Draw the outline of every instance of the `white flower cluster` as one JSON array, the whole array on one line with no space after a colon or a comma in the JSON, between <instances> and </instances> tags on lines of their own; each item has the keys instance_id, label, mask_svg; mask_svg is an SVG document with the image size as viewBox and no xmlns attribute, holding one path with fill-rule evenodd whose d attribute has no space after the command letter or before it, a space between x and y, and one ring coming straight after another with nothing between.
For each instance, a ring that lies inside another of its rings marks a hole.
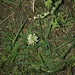
<instances>
[{"instance_id":1,"label":"white flower cluster","mask_svg":"<svg viewBox=\"0 0 75 75\"><path fill-rule=\"evenodd\" d=\"M38 38L35 34L31 35L33 34L29 34L28 37L28 45L33 45L37 42L39 41L37 40Z\"/></svg>"},{"instance_id":2,"label":"white flower cluster","mask_svg":"<svg viewBox=\"0 0 75 75\"><path fill-rule=\"evenodd\" d=\"M39 15L33 17L34 19L35 20L39 18L43 18L49 15L50 14L48 10L47 12L42 15L39 14Z\"/></svg>"}]
</instances>

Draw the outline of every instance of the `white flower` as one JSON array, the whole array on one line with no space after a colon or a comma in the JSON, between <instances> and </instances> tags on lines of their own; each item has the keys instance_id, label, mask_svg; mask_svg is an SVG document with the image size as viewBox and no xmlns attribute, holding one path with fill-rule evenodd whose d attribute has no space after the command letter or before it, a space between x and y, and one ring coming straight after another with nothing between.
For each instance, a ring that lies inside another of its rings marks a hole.
<instances>
[{"instance_id":1,"label":"white flower","mask_svg":"<svg viewBox=\"0 0 75 75\"><path fill-rule=\"evenodd\" d=\"M34 18L33 16L34 20L38 18L34 16Z\"/></svg>"},{"instance_id":2,"label":"white flower","mask_svg":"<svg viewBox=\"0 0 75 75\"><path fill-rule=\"evenodd\" d=\"M37 38L38 40L38 37L34 35L36 34L31 35L33 34L29 34L28 37L28 45L33 45L37 42L38 42Z\"/></svg>"}]
</instances>

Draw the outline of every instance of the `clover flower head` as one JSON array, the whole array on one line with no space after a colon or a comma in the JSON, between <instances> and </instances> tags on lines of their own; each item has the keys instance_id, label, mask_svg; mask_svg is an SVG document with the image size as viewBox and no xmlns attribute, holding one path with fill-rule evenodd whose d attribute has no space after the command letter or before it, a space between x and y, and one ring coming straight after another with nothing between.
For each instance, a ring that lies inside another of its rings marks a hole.
<instances>
[{"instance_id":1,"label":"clover flower head","mask_svg":"<svg viewBox=\"0 0 75 75\"><path fill-rule=\"evenodd\" d=\"M37 42L39 41L37 40L38 38L35 34L31 35L33 34L29 34L28 37L28 45L33 45Z\"/></svg>"}]
</instances>

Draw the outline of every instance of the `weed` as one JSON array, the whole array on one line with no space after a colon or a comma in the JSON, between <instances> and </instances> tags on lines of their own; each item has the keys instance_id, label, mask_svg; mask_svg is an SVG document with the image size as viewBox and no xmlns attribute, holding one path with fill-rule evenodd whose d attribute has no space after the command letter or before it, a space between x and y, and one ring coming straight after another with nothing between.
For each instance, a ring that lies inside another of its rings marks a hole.
<instances>
[{"instance_id":1,"label":"weed","mask_svg":"<svg viewBox=\"0 0 75 75\"><path fill-rule=\"evenodd\" d=\"M1 45L0 46L2 46L0 49L0 57L1 57L0 61L1 75L35 75L58 75L67 70L67 74L69 72L70 74L68 75L72 74L71 68L72 69L75 65L75 41L74 28L75 30L74 21L75 19L74 8L73 8L70 10L66 4L64 7L64 4L69 2L72 3L70 0L69 1L57 0L49 0L45 1L37 0L30 2L29 0L20 1L22 0L17 1L11 0L1 0L0 3L4 5L2 6L10 6L6 8L12 7L11 11L14 11L14 13L13 13L7 17L2 20L1 18L0 22L1 27L0 30L0 36L1 34L0 41ZM27 8L27 7L31 8L30 10L28 9ZM31 5L28 5L28 3L30 4L31 2ZM72 6L74 7L74 3ZM17 11L15 11L16 9L17 7ZM30 6L33 5L33 7ZM17 6L16 7L16 8L13 7ZM34 1L34 5L33 3Z\"/></svg>"}]
</instances>

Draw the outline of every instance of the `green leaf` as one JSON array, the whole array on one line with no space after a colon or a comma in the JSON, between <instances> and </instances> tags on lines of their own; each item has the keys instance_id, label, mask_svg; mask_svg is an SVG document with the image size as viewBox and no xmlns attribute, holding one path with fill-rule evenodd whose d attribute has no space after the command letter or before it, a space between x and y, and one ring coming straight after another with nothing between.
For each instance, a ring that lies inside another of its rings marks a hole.
<instances>
[{"instance_id":1,"label":"green leaf","mask_svg":"<svg viewBox=\"0 0 75 75\"><path fill-rule=\"evenodd\" d=\"M20 46L20 42L16 42L15 46L13 48L11 56L11 63L14 61L18 53L18 50Z\"/></svg>"},{"instance_id":2,"label":"green leaf","mask_svg":"<svg viewBox=\"0 0 75 75\"><path fill-rule=\"evenodd\" d=\"M48 55L52 53L50 52L52 51L48 50L46 51L46 55Z\"/></svg>"},{"instance_id":3,"label":"green leaf","mask_svg":"<svg viewBox=\"0 0 75 75\"><path fill-rule=\"evenodd\" d=\"M50 7L52 6L52 0L48 0L46 1L45 2L45 6L49 8Z\"/></svg>"}]
</instances>

